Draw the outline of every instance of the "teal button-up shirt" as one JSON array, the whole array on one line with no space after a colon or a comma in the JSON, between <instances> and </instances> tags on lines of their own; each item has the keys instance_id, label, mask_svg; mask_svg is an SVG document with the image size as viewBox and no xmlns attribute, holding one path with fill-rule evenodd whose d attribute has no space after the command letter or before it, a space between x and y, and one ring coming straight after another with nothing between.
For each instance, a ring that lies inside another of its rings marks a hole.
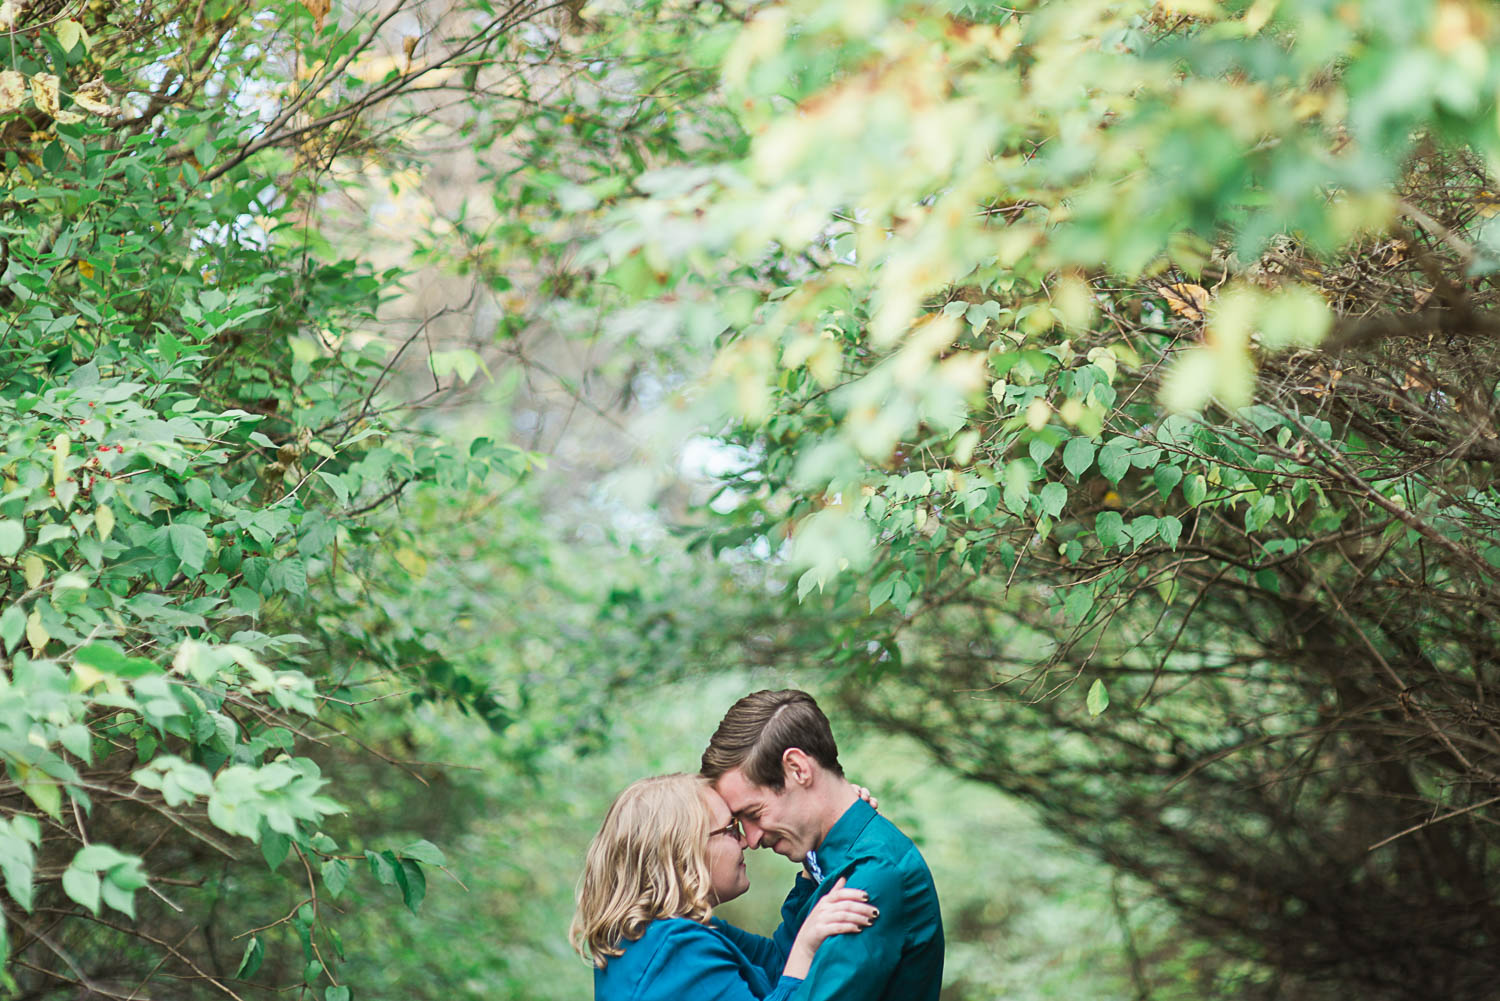
<instances>
[{"instance_id":1,"label":"teal button-up shirt","mask_svg":"<svg viewBox=\"0 0 1500 1001\"><path fill-rule=\"evenodd\" d=\"M848 886L865 890L880 913L872 926L858 933L836 935L825 940L817 952L807 977L793 993L794 1001L938 1001L942 979L944 940L939 904L932 876L914 843L861 799L846 811L815 850L822 883L800 875L782 907L782 923L773 937L774 951L756 947L749 935L736 929L730 933L742 951L765 969L779 969L806 917L819 898L842 876Z\"/></svg>"},{"instance_id":2,"label":"teal button-up shirt","mask_svg":"<svg viewBox=\"0 0 1500 1001\"><path fill-rule=\"evenodd\" d=\"M639 939L622 941L623 955L609 958L603 969L595 969L595 1001L788 1001L801 980L781 975L781 965L772 960L770 941L740 931L715 918L710 926L679 917L652 921ZM755 953L753 960L739 947L741 940Z\"/></svg>"}]
</instances>

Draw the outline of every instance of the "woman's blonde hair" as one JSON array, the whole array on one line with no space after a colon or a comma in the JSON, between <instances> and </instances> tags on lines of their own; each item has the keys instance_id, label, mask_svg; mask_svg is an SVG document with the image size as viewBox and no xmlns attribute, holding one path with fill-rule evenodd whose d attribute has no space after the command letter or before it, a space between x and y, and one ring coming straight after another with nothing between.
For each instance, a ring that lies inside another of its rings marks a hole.
<instances>
[{"instance_id":1,"label":"woman's blonde hair","mask_svg":"<svg viewBox=\"0 0 1500 1001\"><path fill-rule=\"evenodd\" d=\"M601 969L610 957L623 954L622 941L638 939L652 920L676 916L704 922L711 913L711 880L706 856L710 816L703 794L707 782L698 776L680 773L642 779L628 786L613 802L591 844L577 892L577 909L570 931L570 941L579 954Z\"/></svg>"}]
</instances>

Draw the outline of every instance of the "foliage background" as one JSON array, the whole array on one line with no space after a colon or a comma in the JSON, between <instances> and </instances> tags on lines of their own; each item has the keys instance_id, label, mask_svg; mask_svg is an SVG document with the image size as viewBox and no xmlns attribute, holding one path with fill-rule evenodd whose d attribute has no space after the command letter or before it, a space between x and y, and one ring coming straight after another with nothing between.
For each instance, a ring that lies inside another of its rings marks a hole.
<instances>
[{"instance_id":1,"label":"foliage background","mask_svg":"<svg viewBox=\"0 0 1500 1001\"><path fill-rule=\"evenodd\" d=\"M0 5L3 256L0 759L7 990L26 997L305 994L579 996L588 972L562 949L572 877L611 792L646 771L690 767L719 710L747 687L790 681L815 689L841 722L851 761L930 854L945 898L951 997L1486 997L1494 976L1496 498L1496 70L1494 10L1458 0L1375 3L695 4L87 4ZM779 876L771 859L738 913L753 927L772 913Z\"/></svg>"}]
</instances>

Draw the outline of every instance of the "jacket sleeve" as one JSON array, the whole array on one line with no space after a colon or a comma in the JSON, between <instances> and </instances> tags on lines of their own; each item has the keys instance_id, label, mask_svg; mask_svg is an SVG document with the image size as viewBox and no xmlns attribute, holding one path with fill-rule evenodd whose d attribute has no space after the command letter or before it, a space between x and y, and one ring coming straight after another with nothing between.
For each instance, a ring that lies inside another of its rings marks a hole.
<instances>
[{"instance_id":1,"label":"jacket sleeve","mask_svg":"<svg viewBox=\"0 0 1500 1001\"><path fill-rule=\"evenodd\" d=\"M645 1001L788 1001L802 981L796 978L782 977L764 999L757 997L742 974L729 942L715 930L702 925L685 927L670 936L645 972L636 996Z\"/></svg>"},{"instance_id":2,"label":"jacket sleeve","mask_svg":"<svg viewBox=\"0 0 1500 1001\"><path fill-rule=\"evenodd\" d=\"M865 861L857 865L847 877L846 886L865 890L880 913L872 925L859 932L831 936L819 946L807 977L793 995L796 1001L864 1001L879 997L900 962L908 925L914 917L902 873L895 867L879 861Z\"/></svg>"},{"instance_id":3,"label":"jacket sleeve","mask_svg":"<svg viewBox=\"0 0 1500 1001\"><path fill-rule=\"evenodd\" d=\"M804 910L809 900L819 888L820 884L804 873L799 873L781 908L781 923L773 934L772 940L784 963L801 928Z\"/></svg>"},{"instance_id":4,"label":"jacket sleeve","mask_svg":"<svg viewBox=\"0 0 1500 1001\"><path fill-rule=\"evenodd\" d=\"M781 950L773 939L754 934L731 924L719 918L710 918L710 924L724 935L756 966L765 972L769 981L775 983L781 975L786 963L787 953Z\"/></svg>"}]
</instances>

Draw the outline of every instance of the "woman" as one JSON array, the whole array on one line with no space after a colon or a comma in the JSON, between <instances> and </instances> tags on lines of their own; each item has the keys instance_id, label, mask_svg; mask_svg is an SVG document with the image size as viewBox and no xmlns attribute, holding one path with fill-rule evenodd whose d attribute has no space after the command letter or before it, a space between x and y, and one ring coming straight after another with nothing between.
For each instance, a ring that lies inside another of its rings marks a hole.
<instances>
[{"instance_id":1,"label":"woman","mask_svg":"<svg viewBox=\"0 0 1500 1001\"><path fill-rule=\"evenodd\" d=\"M723 799L698 775L675 774L639 780L625 789L611 806L588 852L570 937L576 949L595 966L595 1001L785 1001L806 976L816 950L829 935L860 932L878 915L863 891L835 886L809 914L783 963L775 944L711 918L712 908L747 891L743 833Z\"/></svg>"}]
</instances>

